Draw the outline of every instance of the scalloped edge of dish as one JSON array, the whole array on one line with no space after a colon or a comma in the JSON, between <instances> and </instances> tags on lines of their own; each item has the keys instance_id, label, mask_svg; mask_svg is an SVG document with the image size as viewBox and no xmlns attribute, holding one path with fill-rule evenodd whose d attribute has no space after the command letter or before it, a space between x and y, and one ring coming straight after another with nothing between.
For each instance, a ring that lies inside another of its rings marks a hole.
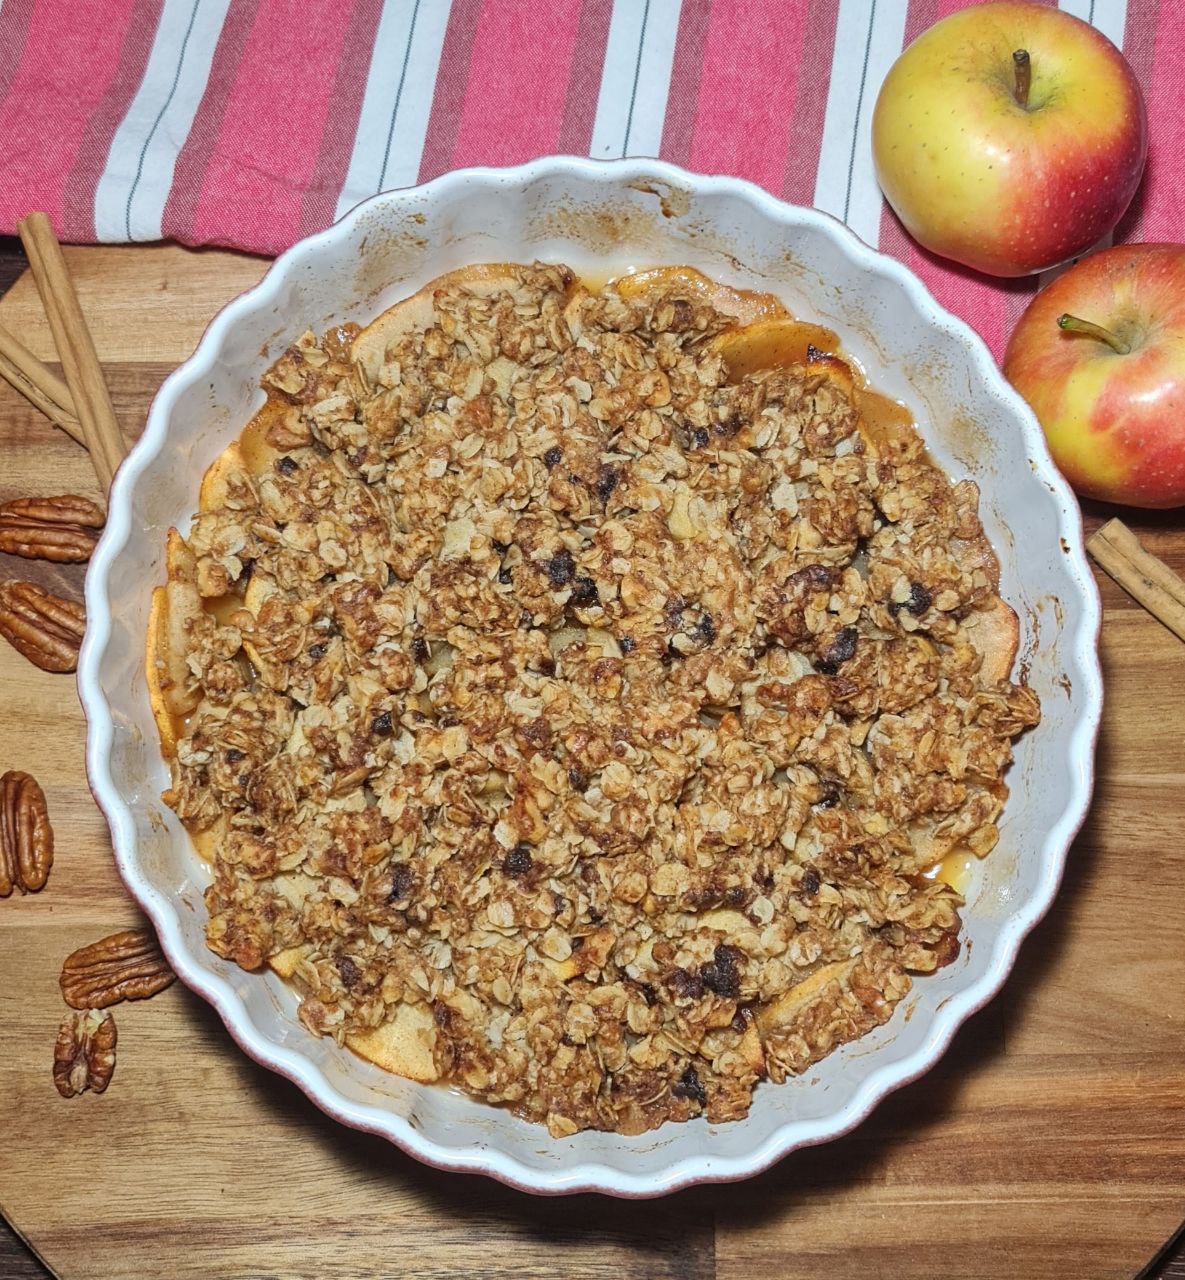
<instances>
[{"instance_id":1,"label":"scalloped edge of dish","mask_svg":"<svg viewBox=\"0 0 1185 1280\"><path fill-rule=\"evenodd\" d=\"M596 161L572 157L544 157L512 169L474 168L449 172L421 186L382 193L360 203L330 228L302 240L277 258L257 286L228 303L211 321L193 355L165 380L152 405L143 434L121 467L110 490L108 523L91 561L86 583L88 626L78 662L78 690L87 720L86 767L91 790L109 825L119 874L157 929L163 949L181 979L216 1009L234 1040L251 1058L293 1082L328 1115L350 1127L385 1137L413 1157L440 1169L486 1175L522 1190L547 1195L596 1192L629 1198L655 1198L694 1184L735 1181L762 1172L794 1150L832 1140L857 1127L886 1095L919 1078L937 1062L964 1021L992 999L1012 971L1021 942L1049 909L1059 888L1068 851L1088 812L1092 794L1094 752L1102 709L1102 681L1097 652L1101 615L1098 592L1084 553L1081 513L1071 491L1054 466L1040 428L1027 405L1004 380L983 340L966 324L943 309L917 277L897 261L873 249L831 215L786 204L745 180L697 175L657 160ZM347 1099L308 1057L266 1039L231 985L199 962L180 938L178 905L148 882L137 864L134 815L113 781L110 764L115 722L98 677L112 632L108 591L111 567L131 536L132 496L138 481L167 443L171 410L182 391L208 374L239 317L274 303L286 279L321 248L347 235L368 210L416 194L443 197L453 188L520 188L529 182L564 172L620 183L656 182L701 193L726 192L742 198L775 224L812 223L871 273L895 279L926 319L967 349L985 384L1021 424L1037 476L1057 501L1060 534L1070 545L1064 561L1083 605L1082 623L1069 645L1086 685L1078 690L1085 709L1070 735L1075 784L1058 822L1044 835L1040 884L1003 921L984 975L948 999L934 1016L923 1042L910 1056L870 1071L847 1103L825 1118L787 1121L742 1156L684 1155L659 1174L636 1175L602 1162L583 1161L557 1171L532 1168L513 1155L478 1144L452 1148L430 1140L403 1117Z\"/></svg>"}]
</instances>

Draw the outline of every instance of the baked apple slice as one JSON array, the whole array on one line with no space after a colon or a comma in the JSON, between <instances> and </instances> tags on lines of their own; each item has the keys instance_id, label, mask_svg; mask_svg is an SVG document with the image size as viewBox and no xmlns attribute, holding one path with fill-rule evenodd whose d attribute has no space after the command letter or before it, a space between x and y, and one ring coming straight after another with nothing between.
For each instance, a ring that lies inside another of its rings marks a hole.
<instances>
[{"instance_id":1,"label":"baked apple slice","mask_svg":"<svg viewBox=\"0 0 1185 1280\"><path fill-rule=\"evenodd\" d=\"M764 1038L790 1025L796 1016L812 1002L823 994L831 983L836 982L841 985L854 969L857 962L857 957L825 964L775 999L757 1008L755 1014L756 1026Z\"/></svg>"},{"instance_id":2,"label":"baked apple slice","mask_svg":"<svg viewBox=\"0 0 1185 1280\"><path fill-rule=\"evenodd\" d=\"M436 1028L431 1010L425 1005L402 1004L398 1006L390 1019L372 1030L347 1036L346 1043L351 1050L388 1072L422 1082L433 1082L438 1076L432 1052ZM300 962L313 951L310 944L302 944L279 952L269 958L268 965L285 981L295 979Z\"/></svg>"},{"instance_id":3,"label":"baked apple slice","mask_svg":"<svg viewBox=\"0 0 1185 1280\"><path fill-rule=\"evenodd\" d=\"M260 572L252 575L246 587L243 604L245 609L257 620L265 603L277 590L274 581ZM250 631L243 631L243 649L255 670L274 683L267 675L268 660L259 650Z\"/></svg>"},{"instance_id":4,"label":"baked apple slice","mask_svg":"<svg viewBox=\"0 0 1185 1280\"><path fill-rule=\"evenodd\" d=\"M621 297L632 300L656 296L674 289L690 300L714 307L717 311L734 318L738 326L748 326L763 322L789 320L789 314L784 306L774 295L738 289L713 281L694 268L682 266L649 269L621 276L611 282Z\"/></svg>"},{"instance_id":5,"label":"baked apple slice","mask_svg":"<svg viewBox=\"0 0 1185 1280\"><path fill-rule=\"evenodd\" d=\"M998 596L993 596L986 605L974 611L962 621L972 643L983 657L980 673L981 680L985 685L994 686L1008 679L1019 647L1019 619L1014 610Z\"/></svg>"},{"instance_id":6,"label":"baked apple slice","mask_svg":"<svg viewBox=\"0 0 1185 1280\"><path fill-rule=\"evenodd\" d=\"M223 814L211 824L205 827L188 826L187 829L194 849L203 860L212 864L218 847L226 837L230 827L229 814Z\"/></svg>"},{"instance_id":7,"label":"baked apple slice","mask_svg":"<svg viewBox=\"0 0 1185 1280\"><path fill-rule=\"evenodd\" d=\"M187 665L188 625L201 614L202 606L196 583L196 564L193 554L177 530L170 529L167 536L165 560L167 583L154 590L150 607L145 669L151 709L161 738L163 754L169 759L175 754L180 721L195 710L201 698L201 690Z\"/></svg>"},{"instance_id":8,"label":"baked apple slice","mask_svg":"<svg viewBox=\"0 0 1185 1280\"><path fill-rule=\"evenodd\" d=\"M382 364L390 347L408 334L429 329L435 322L434 295L437 290L452 287L463 287L480 296L486 296L513 289L515 285L514 266L503 263L489 263L463 267L438 277L407 298L396 303L384 311L355 337L351 346L351 357L368 370Z\"/></svg>"},{"instance_id":9,"label":"baked apple slice","mask_svg":"<svg viewBox=\"0 0 1185 1280\"><path fill-rule=\"evenodd\" d=\"M426 1005L401 1004L387 1021L372 1030L347 1036L346 1043L351 1050L385 1071L420 1082L432 1082L439 1078L432 1051L437 1031L432 1010Z\"/></svg>"},{"instance_id":10,"label":"baked apple slice","mask_svg":"<svg viewBox=\"0 0 1185 1280\"><path fill-rule=\"evenodd\" d=\"M273 463L286 453L296 452L278 448L268 440L268 432L272 425L289 411L289 406L276 399L270 399L255 415L237 440L228 445L207 469L201 481L198 504L200 512L207 513L226 506L234 488L243 484L247 477L258 477L271 470Z\"/></svg>"},{"instance_id":11,"label":"baked apple slice","mask_svg":"<svg viewBox=\"0 0 1185 1280\"><path fill-rule=\"evenodd\" d=\"M833 351L837 344L836 334L824 327L791 319L760 320L728 331L711 340L710 348L719 351L724 358L731 381L738 382L751 374L771 369L807 364L820 353Z\"/></svg>"}]
</instances>

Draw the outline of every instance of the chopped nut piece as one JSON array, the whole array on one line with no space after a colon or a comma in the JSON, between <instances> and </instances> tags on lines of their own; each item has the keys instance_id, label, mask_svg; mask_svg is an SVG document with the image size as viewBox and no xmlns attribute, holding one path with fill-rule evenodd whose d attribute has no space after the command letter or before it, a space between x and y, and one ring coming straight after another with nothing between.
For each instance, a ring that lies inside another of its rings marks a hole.
<instances>
[{"instance_id":1,"label":"chopped nut piece","mask_svg":"<svg viewBox=\"0 0 1185 1280\"><path fill-rule=\"evenodd\" d=\"M61 598L30 582L14 581L0 585L0 634L34 665L51 672L70 672L76 670L78 653L85 630L85 611L82 605Z\"/></svg>"},{"instance_id":2,"label":"chopped nut piece","mask_svg":"<svg viewBox=\"0 0 1185 1280\"><path fill-rule=\"evenodd\" d=\"M64 495L56 497L16 499L0 505L0 551L24 557L62 563L81 562L89 559L105 521L103 511L89 500L75 495Z\"/></svg>"},{"instance_id":3,"label":"chopped nut piece","mask_svg":"<svg viewBox=\"0 0 1185 1280\"><path fill-rule=\"evenodd\" d=\"M53 863L54 840L45 797L41 787L31 775L18 771L9 771L0 776L0 897L7 897L17 888L21 893L36 892L44 887Z\"/></svg>"},{"instance_id":4,"label":"chopped nut piece","mask_svg":"<svg viewBox=\"0 0 1185 1280\"><path fill-rule=\"evenodd\" d=\"M53 1081L61 1097L70 1098L88 1090L101 1094L108 1087L114 1071L116 1059L117 1030L112 1014L92 1009L68 1014L62 1021L54 1049Z\"/></svg>"},{"instance_id":5,"label":"chopped nut piece","mask_svg":"<svg viewBox=\"0 0 1185 1280\"><path fill-rule=\"evenodd\" d=\"M134 929L115 934L74 951L64 962L60 978L61 990L67 1004L77 1009L102 1009L126 999L145 999L168 987L176 978L160 950L154 935L144 929Z\"/></svg>"}]
</instances>

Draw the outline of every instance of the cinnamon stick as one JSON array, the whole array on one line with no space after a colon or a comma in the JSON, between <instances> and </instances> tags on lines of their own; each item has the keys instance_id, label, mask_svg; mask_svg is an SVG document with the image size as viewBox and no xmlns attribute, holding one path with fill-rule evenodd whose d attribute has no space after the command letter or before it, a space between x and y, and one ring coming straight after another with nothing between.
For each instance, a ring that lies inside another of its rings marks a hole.
<instances>
[{"instance_id":1,"label":"cinnamon stick","mask_svg":"<svg viewBox=\"0 0 1185 1280\"><path fill-rule=\"evenodd\" d=\"M1140 604L1180 638L1185 641L1185 581L1163 562L1144 548L1130 529L1118 518L1109 521L1086 540L1087 550L1103 569Z\"/></svg>"},{"instance_id":2,"label":"cinnamon stick","mask_svg":"<svg viewBox=\"0 0 1185 1280\"><path fill-rule=\"evenodd\" d=\"M67 385L7 330L0 326L0 375L47 417L76 441L85 447L86 441L73 407L73 399Z\"/></svg>"},{"instance_id":3,"label":"cinnamon stick","mask_svg":"<svg viewBox=\"0 0 1185 1280\"><path fill-rule=\"evenodd\" d=\"M122 437L90 333L84 318L59 244L46 215L40 212L29 215L17 225L59 354L76 413L98 478L105 492L125 453Z\"/></svg>"}]
</instances>

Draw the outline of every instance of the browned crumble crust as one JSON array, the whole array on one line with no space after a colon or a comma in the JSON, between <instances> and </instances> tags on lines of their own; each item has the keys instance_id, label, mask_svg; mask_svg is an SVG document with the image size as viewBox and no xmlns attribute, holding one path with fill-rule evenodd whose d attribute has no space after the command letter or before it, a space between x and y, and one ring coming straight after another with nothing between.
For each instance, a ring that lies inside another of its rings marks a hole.
<instances>
[{"instance_id":1,"label":"browned crumble crust","mask_svg":"<svg viewBox=\"0 0 1185 1280\"><path fill-rule=\"evenodd\" d=\"M914 439L866 441L844 388L808 365L765 371L732 386L711 341L729 318L674 293L638 301L582 289L564 266L515 267L512 290L483 298L456 286L435 294L436 325L397 341L383 361L354 364L346 331L304 337L271 369L265 384L290 406L269 437L287 452L263 479L232 481L225 504L198 517L189 536L203 596L249 592L252 609L204 618L191 631L190 668L204 695L179 742L169 803L195 829L230 815L214 854L208 945L249 970L298 945L302 1021L339 1040L382 1024L404 1001L432 1009L437 1075L568 1135L586 1127L634 1133L703 1112L715 1123L745 1116L758 1080L782 1080L888 1018L916 972L929 972L957 955L960 896L923 872L956 843L985 854L996 841L1011 739L1038 721L1037 697L1023 685L983 681L967 618L994 599L995 573L970 480L952 486Z\"/></svg>"}]
</instances>

